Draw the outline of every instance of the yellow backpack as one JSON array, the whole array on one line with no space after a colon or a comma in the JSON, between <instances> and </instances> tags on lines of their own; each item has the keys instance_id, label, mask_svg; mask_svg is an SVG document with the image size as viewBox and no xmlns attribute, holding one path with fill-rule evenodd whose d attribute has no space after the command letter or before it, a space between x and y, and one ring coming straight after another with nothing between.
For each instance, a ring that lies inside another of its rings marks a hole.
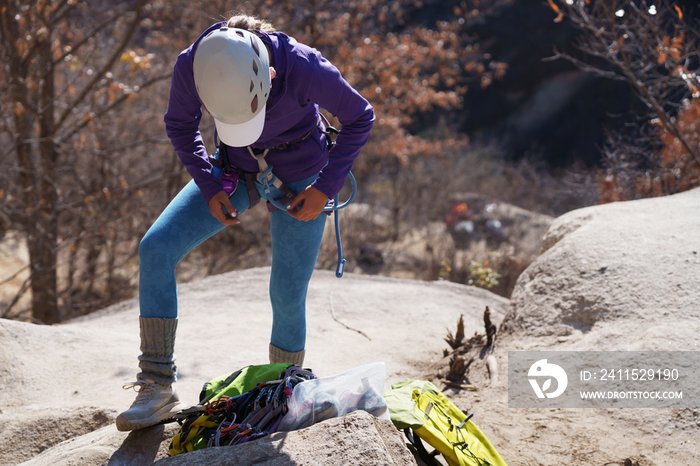
<instances>
[{"instance_id":1,"label":"yellow backpack","mask_svg":"<svg viewBox=\"0 0 700 466\"><path fill-rule=\"evenodd\" d=\"M450 466L508 466L475 423L459 409L430 382L413 380L393 384L392 389L383 394L390 412L391 420L399 430L404 430L408 439L415 445L423 461L428 465L439 464L435 459L436 455L441 454ZM421 439L436 449L429 454L421 443Z\"/></svg>"}]
</instances>

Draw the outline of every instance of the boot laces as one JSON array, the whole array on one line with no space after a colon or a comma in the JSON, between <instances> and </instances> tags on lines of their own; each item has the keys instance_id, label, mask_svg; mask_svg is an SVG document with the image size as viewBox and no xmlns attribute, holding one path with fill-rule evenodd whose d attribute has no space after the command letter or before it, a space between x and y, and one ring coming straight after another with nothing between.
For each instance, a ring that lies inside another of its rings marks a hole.
<instances>
[{"instance_id":1,"label":"boot laces","mask_svg":"<svg viewBox=\"0 0 700 466\"><path fill-rule=\"evenodd\" d=\"M138 394L134 402L134 404L142 403L147 401L155 392L155 391L151 384L145 381L137 381L129 383L123 385L123 389L134 389Z\"/></svg>"}]
</instances>

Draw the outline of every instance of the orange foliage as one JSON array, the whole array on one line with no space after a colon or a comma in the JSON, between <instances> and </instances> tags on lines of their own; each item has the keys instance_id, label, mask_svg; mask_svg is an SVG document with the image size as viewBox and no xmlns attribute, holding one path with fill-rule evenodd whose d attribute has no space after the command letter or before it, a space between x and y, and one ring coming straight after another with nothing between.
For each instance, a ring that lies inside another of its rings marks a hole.
<instances>
[{"instance_id":1,"label":"orange foliage","mask_svg":"<svg viewBox=\"0 0 700 466\"><path fill-rule=\"evenodd\" d=\"M700 78L693 68L697 66L697 32L683 21L683 12L677 5L665 0L648 9L628 0L621 2L583 2L593 7L584 9L581 2L560 1L561 8L552 0L547 0L551 10L560 15L563 8L573 23L582 27L584 34L596 37L585 43L583 50L591 55L603 58L620 70L619 74L630 82L650 108L651 117L648 122L654 129L656 141L650 142L644 128L637 139L631 142L622 138L610 155L615 167L598 174L596 181L602 203L673 194L700 186L700 135ZM669 91L683 86L688 90L691 97L674 117L665 109L674 107L678 94ZM634 32L636 44L626 40L633 35L626 32ZM655 50L656 56L647 54L641 50ZM608 20L613 14L618 18L613 24ZM619 51L624 51L624 60L620 59ZM656 152L640 154L644 150ZM678 22L671 17L675 12ZM658 143L657 149L650 147Z\"/></svg>"},{"instance_id":2,"label":"orange foliage","mask_svg":"<svg viewBox=\"0 0 700 466\"><path fill-rule=\"evenodd\" d=\"M681 19L683 18L683 14L680 8L676 5L674 5L674 7L678 15L679 19Z\"/></svg>"},{"instance_id":3,"label":"orange foliage","mask_svg":"<svg viewBox=\"0 0 700 466\"><path fill-rule=\"evenodd\" d=\"M658 61L659 64L664 64L669 57L677 61L681 59L681 54L685 37L685 36L682 30L672 41L668 36L663 38L661 43L657 47L657 51L659 56Z\"/></svg>"},{"instance_id":4,"label":"orange foliage","mask_svg":"<svg viewBox=\"0 0 700 466\"><path fill-rule=\"evenodd\" d=\"M139 70L147 70L151 68L151 60L156 56L152 53L145 54L143 51L128 50L123 53L120 58L121 62L129 65L130 71L130 75L134 75Z\"/></svg>"},{"instance_id":5,"label":"orange foliage","mask_svg":"<svg viewBox=\"0 0 700 466\"><path fill-rule=\"evenodd\" d=\"M554 0L547 0L550 7L557 15L555 19L554 18L554 22L558 23L562 21L564 16L564 13L560 9L553 1Z\"/></svg>"},{"instance_id":6,"label":"orange foliage","mask_svg":"<svg viewBox=\"0 0 700 466\"><path fill-rule=\"evenodd\" d=\"M365 156L394 156L404 165L411 157L422 155L434 156L443 153L448 145L463 144L465 139L452 136L442 127L439 131L445 137L433 140L410 135L406 128L415 122L419 115L436 110L453 110L459 108L470 80L484 87L505 76L507 64L493 62L463 31L464 23L493 1L471 2L471 9L455 8L449 21L440 21L431 27L406 26L407 13L422 6L411 0L373 1L355 1L340 6L327 0L317 0L302 19L299 15L306 2L278 1L270 9L261 9L260 16L297 39L318 49L340 70L346 80L374 106L377 117L370 140L363 150Z\"/></svg>"},{"instance_id":7,"label":"orange foliage","mask_svg":"<svg viewBox=\"0 0 700 466\"><path fill-rule=\"evenodd\" d=\"M624 185L619 175L607 173L598 175L597 183L600 194L600 203L606 203L641 198L655 197L688 190L700 186L700 166L684 146L680 140L663 128L659 128L659 136L664 146L660 152L659 159L660 170L656 173L647 172L635 178L631 189ZM700 99L693 99L686 104L683 110L678 113L676 121L676 126L682 136L691 147L698 147L700 143Z\"/></svg>"}]
</instances>

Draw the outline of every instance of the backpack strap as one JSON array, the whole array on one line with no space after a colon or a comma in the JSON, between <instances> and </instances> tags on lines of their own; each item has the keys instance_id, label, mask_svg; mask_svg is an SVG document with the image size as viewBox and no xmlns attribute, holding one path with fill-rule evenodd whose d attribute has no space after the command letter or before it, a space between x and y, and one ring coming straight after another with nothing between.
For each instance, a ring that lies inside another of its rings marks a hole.
<instances>
[{"instance_id":1,"label":"backpack strap","mask_svg":"<svg viewBox=\"0 0 700 466\"><path fill-rule=\"evenodd\" d=\"M436 449L430 454L426 449L418 435L416 435L410 427L404 428L404 433L407 438L410 442L416 449L422 461L428 466L443 466L435 457L441 453Z\"/></svg>"}]
</instances>

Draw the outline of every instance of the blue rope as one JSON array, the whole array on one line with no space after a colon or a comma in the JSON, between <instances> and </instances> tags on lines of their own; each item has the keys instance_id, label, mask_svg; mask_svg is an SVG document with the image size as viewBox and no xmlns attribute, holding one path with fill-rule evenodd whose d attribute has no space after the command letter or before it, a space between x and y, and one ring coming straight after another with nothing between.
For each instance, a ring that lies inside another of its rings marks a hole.
<instances>
[{"instance_id":1,"label":"blue rope","mask_svg":"<svg viewBox=\"0 0 700 466\"><path fill-rule=\"evenodd\" d=\"M335 227L338 255L338 263L335 274L337 278L342 278L346 261L342 256L342 245L340 233L338 210L345 208L353 201L357 191L357 185L356 180L351 171L348 175L350 179L352 187L352 191L350 196L344 203L339 205L339 196L336 194L333 205L324 207L323 212L334 212ZM267 200L274 206L281 210L286 210L286 207L273 199L268 181L266 175L272 171L272 166L269 166L268 170L261 175L259 179L261 180Z\"/></svg>"},{"instance_id":2,"label":"blue rope","mask_svg":"<svg viewBox=\"0 0 700 466\"><path fill-rule=\"evenodd\" d=\"M334 215L336 238L337 242L338 258L338 262L335 274L337 278L342 278L346 261L343 257L342 250L342 246L340 233L339 222L339 217L338 212L339 211L335 210ZM338 197L336 194L334 206L338 204Z\"/></svg>"},{"instance_id":3,"label":"blue rope","mask_svg":"<svg viewBox=\"0 0 700 466\"><path fill-rule=\"evenodd\" d=\"M357 191L357 184L354 175L349 171L348 176L351 182L352 188L351 196L342 204L338 205L338 198L336 197L334 204L330 206L326 206L323 210L324 212L335 211L345 208L353 201ZM286 210L286 206L282 205L273 198L270 191L270 186L268 181L265 176L269 172L273 169L271 165L266 172L260 175L259 179L261 180L265 193L267 199L272 205L281 210Z\"/></svg>"}]
</instances>

